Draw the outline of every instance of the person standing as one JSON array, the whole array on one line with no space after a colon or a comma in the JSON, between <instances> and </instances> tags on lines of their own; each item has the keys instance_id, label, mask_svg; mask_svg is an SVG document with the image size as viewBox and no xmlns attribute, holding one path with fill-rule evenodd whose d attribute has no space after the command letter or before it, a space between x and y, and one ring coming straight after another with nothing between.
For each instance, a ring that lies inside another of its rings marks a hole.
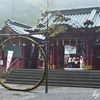
<instances>
[{"instance_id":1,"label":"person standing","mask_svg":"<svg viewBox=\"0 0 100 100\"><path fill-rule=\"evenodd\" d=\"M71 55L69 55L68 62L68 68L72 68L72 59Z\"/></svg>"},{"instance_id":2,"label":"person standing","mask_svg":"<svg viewBox=\"0 0 100 100\"><path fill-rule=\"evenodd\" d=\"M80 57L80 68L81 70L84 66L84 60L82 54Z\"/></svg>"}]
</instances>

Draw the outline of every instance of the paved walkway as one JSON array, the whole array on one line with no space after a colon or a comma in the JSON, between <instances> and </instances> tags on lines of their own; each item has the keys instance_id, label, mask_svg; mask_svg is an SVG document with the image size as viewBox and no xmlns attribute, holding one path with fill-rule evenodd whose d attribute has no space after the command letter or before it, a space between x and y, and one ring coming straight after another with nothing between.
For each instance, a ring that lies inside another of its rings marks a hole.
<instances>
[{"instance_id":1,"label":"paved walkway","mask_svg":"<svg viewBox=\"0 0 100 100\"><path fill-rule=\"evenodd\" d=\"M33 90L28 92L18 91L11 91L6 89L0 85L0 100L100 100L100 89L92 88L83 88L67 87L61 87L49 86L48 89L48 93L45 93L45 86L40 86L37 88ZM8 86L21 88L26 87L30 87L27 85L19 85L9 84L10 85Z\"/></svg>"}]
</instances>

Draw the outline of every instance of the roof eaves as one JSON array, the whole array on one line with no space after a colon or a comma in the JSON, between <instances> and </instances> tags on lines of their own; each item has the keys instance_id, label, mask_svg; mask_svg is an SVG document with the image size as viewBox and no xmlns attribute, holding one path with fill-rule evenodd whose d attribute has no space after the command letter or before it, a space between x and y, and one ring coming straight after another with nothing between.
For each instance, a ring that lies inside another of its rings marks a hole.
<instances>
[{"instance_id":1,"label":"roof eaves","mask_svg":"<svg viewBox=\"0 0 100 100\"><path fill-rule=\"evenodd\" d=\"M96 9L98 13L100 10L100 8L98 7L83 7L85 8L80 8L70 9L60 10L56 10L52 11L54 10L48 12L53 13L59 12L64 15L68 15L79 14L89 13L94 9Z\"/></svg>"},{"instance_id":2,"label":"roof eaves","mask_svg":"<svg viewBox=\"0 0 100 100\"><path fill-rule=\"evenodd\" d=\"M25 28L32 28L32 26L27 25L17 21L11 19L7 19L9 20L5 21L6 24L9 24L22 27Z\"/></svg>"}]
</instances>

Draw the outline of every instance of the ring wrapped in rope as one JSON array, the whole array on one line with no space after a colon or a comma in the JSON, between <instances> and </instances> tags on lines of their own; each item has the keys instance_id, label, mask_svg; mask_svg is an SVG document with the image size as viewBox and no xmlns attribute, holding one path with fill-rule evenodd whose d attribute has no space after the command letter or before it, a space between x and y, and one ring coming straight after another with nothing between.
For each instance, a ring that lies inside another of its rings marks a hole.
<instances>
[{"instance_id":1,"label":"ring wrapped in rope","mask_svg":"<svg viewBox=\"0 0 100 100\"><path fill-rule=\"evenodd\" d=\"M41 77L39 81L34 85L30 87L26 88L13 88L4 83L1 79L0 82L0 84L4 87L10 90L23 91L29 91L34 89L38 87L43 81L45 77L45 75L46 71L45 73L46 69L45 71L47 64L47 60L44 52L40 45L34 40L26 36L13 36L11 37L10 37L5 40L0 44L0 48L2 48L2 46L3 46L9 41L16 39L25 39L35 44L40 51L43 57L44 61L44 69Z\"/></svg>"}]
</instances>

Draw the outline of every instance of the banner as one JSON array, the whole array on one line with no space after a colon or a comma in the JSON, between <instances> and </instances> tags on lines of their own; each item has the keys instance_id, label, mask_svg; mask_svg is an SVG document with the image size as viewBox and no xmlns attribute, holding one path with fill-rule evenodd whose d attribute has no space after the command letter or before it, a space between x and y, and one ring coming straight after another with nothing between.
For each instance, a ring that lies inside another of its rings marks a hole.
<instances>
[{"instance_id":1,"label":"banner","mask_svg":"<svg viewBox=\"0 0 100 100\"><path fill-rule=\"evenodd\" d=\"M85 59L87 58L86 55L86 41L82 41L80 44L80 48L81 46L80 50Z\"/></svg>"},{"instance_id":2,"label":"banner","mask_svg":"<svg viewBox=\"0 0 100 100\"><path fill-rule=\"evenodd\" d=\"M64 54L75 54L76 52L76 47L75 46L65 45L64 52Z\"/></svg>"},{"instance_id":3,"label":"banner","mask_svg":"<svg viewBox=\"0 0 100 100\"><path fill-rule=\"evenodd\" d=\"M13 52L14 51L9 51L8 49L7 61L6 72L10 66L11 60L12 60Z\"/></svg>"},{"instance_id":4,"label":"banner","mask_svg":"<svg viewBox=\"0 0 100 100\"><path fill-rule=\"evenodd\" d=\"M31 59L32 57L34 52L35 46L32 42L32 44L30 56Z\"/></svg>"}]
</instances>

